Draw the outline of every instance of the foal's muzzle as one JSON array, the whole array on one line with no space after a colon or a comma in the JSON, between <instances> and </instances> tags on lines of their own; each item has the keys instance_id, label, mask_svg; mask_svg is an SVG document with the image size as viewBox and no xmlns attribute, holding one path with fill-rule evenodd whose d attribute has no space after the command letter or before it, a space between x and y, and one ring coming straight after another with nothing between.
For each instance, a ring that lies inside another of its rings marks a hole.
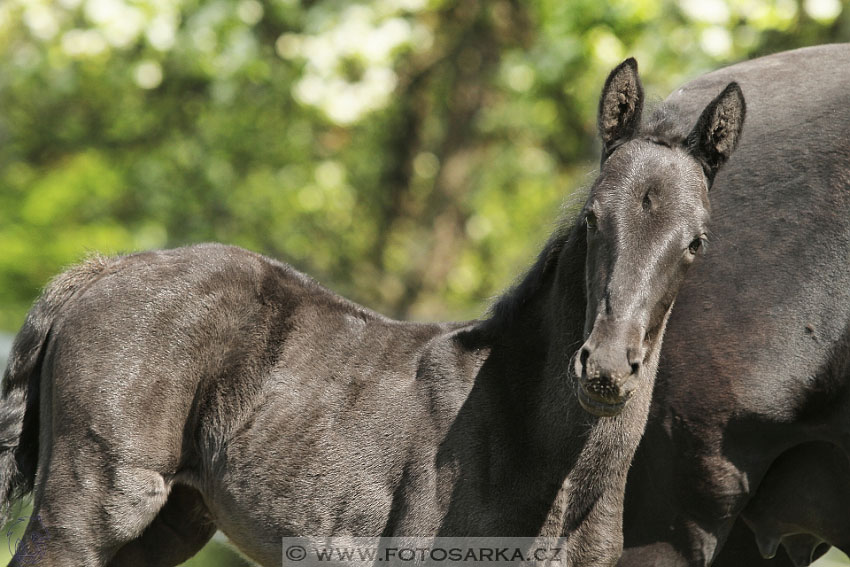
<instances>
[{"instance_id":1,"label":"foal's muzzle","mask_svg":"<svg viewBox=\"0 0 850 567\"><path fill-rule=\"evenodd\" d=\"M643 334L639 326L619 323L600 321L575 357L574 371L578 381L578 399L583 408L590 413L602 417L618 415L623 409L639 383L638 378L644 357Z\"/></svg>"}]
</instances>

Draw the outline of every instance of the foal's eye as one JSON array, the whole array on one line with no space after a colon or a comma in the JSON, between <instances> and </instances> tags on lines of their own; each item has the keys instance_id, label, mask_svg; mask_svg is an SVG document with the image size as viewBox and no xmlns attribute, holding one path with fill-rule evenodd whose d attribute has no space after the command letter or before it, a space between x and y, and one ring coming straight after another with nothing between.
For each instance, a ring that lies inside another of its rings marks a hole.
<instances>
[{"instance_id":1,"label":"foal's eye","mask_svg":"<svg viewBox=\"0 0 850 567\"><path fill-rule=\"evenodd\" d=\"M597 219L596 215L592 212L588 212L586 216L585 222L587 227L591 229L597 229Z\"/></svg>"},{"instance_id":2,"label":"foal's eye","mask_svg":"<svg viewBox=\"0 0 850 567\"><path fill-rule=\"evenodd\" d=\"M699 237L693 240L688 246L688 250L691 255L696 255L703 246L703 238Z\"/></svg>"}]
</instances>

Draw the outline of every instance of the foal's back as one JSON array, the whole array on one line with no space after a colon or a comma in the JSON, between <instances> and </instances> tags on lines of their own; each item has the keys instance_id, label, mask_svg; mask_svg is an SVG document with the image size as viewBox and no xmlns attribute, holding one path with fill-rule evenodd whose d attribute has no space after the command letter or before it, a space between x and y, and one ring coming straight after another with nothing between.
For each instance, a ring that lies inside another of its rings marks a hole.
<instances>
[{"instance_id":1,"label":"foal's back","mask_svg":"<svg viewBox=\"0 0 850 567\"><path fill-rule=\"evenodd\" d=\"M49 504L43 514L79 512L100 502L123 517L105 520L103 529L132 532L152 521L165 500L172 499L153 524L178 523L209 537L215 523L237 539L245 536L254 548L279 548L279 534L313 529L328 532L340 522L372 534L386 522L393 493L409 456L398 449L443 426L465 387L452 359L451 326L395 322L341 298L288 266L236 247L201 245L182 249L142 253L113 259L95 258L61 276L75 285L53 325L43 363L42 402L54 409L40 412L43 420L52 421L39 449L36 497ZM51 518L49 524L80 526L73 538L101 538L98 526L81 526L72 519ZM238 525L228 520L234 517L285 518L286 525ZM441 384L430 382L432 358L442 361ZM114 559L124 565L139 561L129 549ZM118 534L103 534L103 540L118 539ZM458 362L464 354L454 348Z\"/></svg>"},{"instance_id":2,"label":"foal's back","mask_svg":"<svg viewBox=\"0 0 850 567\"><path fill-rule=\"evenodd\" d=\"M396 322L341 298L291 267L236 247L208 244L173 250L149 252L107 260L98 259L99 273L66 304L55 325L46 365L53 377L54 396L70 397L91 415L126 425L149 440L180 430L202 449L210 449L244 427L259 405L273 398L287 400L287 412L294 422L312 422L317 409L343 408L348 411L362 411L370 398L385 400L414 381L428 343L448 330L448 326ZM189 447L180 448L184 461ZM120 311L115 309L117 296L121 303Z\"/></svg>"}]
</instances>

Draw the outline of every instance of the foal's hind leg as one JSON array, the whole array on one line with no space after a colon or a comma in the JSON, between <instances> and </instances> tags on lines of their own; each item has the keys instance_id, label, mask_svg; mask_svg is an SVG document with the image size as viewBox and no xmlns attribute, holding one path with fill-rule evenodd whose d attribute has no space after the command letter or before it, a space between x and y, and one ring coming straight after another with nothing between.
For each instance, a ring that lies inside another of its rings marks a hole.
<instances>
[{"instance_id":1,"label":"foal's hind leg","mask_svg":"<svg viewBox=\"0 0 850 567\"><path fill-rule=\"evenodd\" d=\"M121 546L137 538L154 519L167 500L169 489L167 480L147 464L138 463L126 458L117 458L113 451L110 459L99 440L88 437L83 440L55 442L49 454L42 450L41 467L36 481L33 514L20 545L10 565L16 566L33 565L48 567L103 567Z\"/></svg>"},{"instance_id":2,"label":"foal's hind leg","mask_svg":"<svg viewBox=\"0 0 850 567\"><path fill-rule=\"evenodd\" d=\"M192 488L182 485L175 485L172 490L165 505L153 521L138 538L124 545L109 563L109 567L174 567L190 558L202 548L213 535L216 529L199 493Z\"/></svg>"}]
</instances>

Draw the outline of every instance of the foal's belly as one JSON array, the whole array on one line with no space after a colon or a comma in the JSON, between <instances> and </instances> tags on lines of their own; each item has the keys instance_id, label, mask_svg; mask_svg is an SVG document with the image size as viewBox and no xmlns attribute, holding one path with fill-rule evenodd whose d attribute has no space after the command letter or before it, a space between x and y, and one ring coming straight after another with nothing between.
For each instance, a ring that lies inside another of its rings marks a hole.
<instances>
[{"instance_id":1,"label":"foal's belly","mask_svg":"<svg viewBox=\"0 0 850 567\"><path fill-rule=\"evenodd\" d=\"M392 528L393 517L411 486L409 470L423 468L411 464L410 434L403 422L383 415L373 415L368 419L326 411L296 414L273 405L256 412L254 419L228 442L206 475L209 492L206 496L218 527L245 553L264 565L276 565L281 561L282 538L295 536L324 537L334 535L377 536ZM421 501L423 509L431 507Z\"/></svg>"}]
</instances>

